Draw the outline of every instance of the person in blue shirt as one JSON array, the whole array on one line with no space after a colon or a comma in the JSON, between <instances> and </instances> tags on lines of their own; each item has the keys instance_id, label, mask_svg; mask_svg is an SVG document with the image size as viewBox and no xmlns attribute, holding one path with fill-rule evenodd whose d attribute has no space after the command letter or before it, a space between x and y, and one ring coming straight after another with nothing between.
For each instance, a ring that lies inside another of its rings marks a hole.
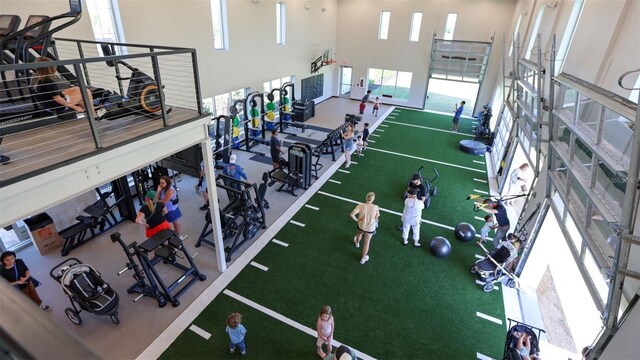
<instances>
[{"instance_id":1,"label":"person in blue shirt","mask_svg":"<svg viewBox=\"0 0 640 360\"><path fill-rule=\"evenodd\" d=\"M452 123L453 121L453 126L450 130L454 132L458 132L459 122L461 115L464 110L464 106L467 102L461 100L459 108L457 104L456 103L456 108L454 117Z\"/></svg>"},{"instance_id":2,"label":"person in blue shirt","mask_svg":"<svg viewBox=\"0 0 640 360\"><path fill-rule=\"evenodd\" d=\"M237 159L236 155L232 154L229 158L229 163L221 163L223 174L227 176L231 177L237 180L241 180L248 181L248 178L242 167L236 163Z\"/></svg>"}]
</instances>

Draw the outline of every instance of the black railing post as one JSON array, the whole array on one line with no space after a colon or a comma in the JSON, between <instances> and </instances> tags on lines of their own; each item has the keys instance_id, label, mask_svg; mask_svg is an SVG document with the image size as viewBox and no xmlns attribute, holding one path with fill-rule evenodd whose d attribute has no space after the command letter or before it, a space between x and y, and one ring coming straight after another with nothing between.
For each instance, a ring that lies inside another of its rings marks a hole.
<instances>
[{"instance_id":1,"label":"black railing post","mask_svg":"<svg viewBox=\"0 0 640 360\"><path fill-rule=\"evenodd\" d=\"M155 81L158 88L158 93L160 98L160 102L163 124L165 127L169 125L167 119L167 114L163 89L160 73L157 55L155 55L155 50L152 46L150 49L152 65L154 74Z\"/></svg>"},{"instance_id":2,"label":"black railing post","mask_svg":"<svg viewBox=\"0 0 640 360\"><path fill-rule=\"evenodd\" d=\"M73 65L74 71L77 75L78 84L86 111L86 116L89 121L89 123L94 141L95 145L97 149L101 149L102 147L101 141L99 135L93 111L93 104L87 94L87 87L84 78L83 73L81 70L80 64L76 63Z\"/></svg>"}]
</instances>

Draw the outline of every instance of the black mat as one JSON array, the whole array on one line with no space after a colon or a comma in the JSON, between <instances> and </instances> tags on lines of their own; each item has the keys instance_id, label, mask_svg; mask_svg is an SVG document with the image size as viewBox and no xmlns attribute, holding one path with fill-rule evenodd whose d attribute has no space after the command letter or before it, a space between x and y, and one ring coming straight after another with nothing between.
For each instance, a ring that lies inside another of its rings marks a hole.
<instances>
[{"instance_id":1,"label":"black mat","mask_svg":"<svg viewBox=\"0 0 640 360\"><path fill-rule=\"evenodd\" d=\"M315 146L319 145L323 142L322 141L293 135L290 135L286 137L287 140L296 142L300 142Z\"/></svg>"},{"instance_id":2,"label":"black mat","mask_svg":"<svg viewBox=\"0 0 640 360\"><path fill-rule=\"evenodd\" d=\"M260 162L266 164L271 165L273 164L272 160L270 156L258 155L255 155L249 159L252 160Z\"/></svg>"}]
</instances>

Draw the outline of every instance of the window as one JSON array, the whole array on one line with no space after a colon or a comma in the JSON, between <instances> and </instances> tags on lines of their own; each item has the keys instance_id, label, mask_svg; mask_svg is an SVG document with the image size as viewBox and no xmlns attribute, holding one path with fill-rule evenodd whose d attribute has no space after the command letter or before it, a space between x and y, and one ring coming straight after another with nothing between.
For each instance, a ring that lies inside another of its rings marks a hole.
<instances>
[{"instance_id":1,"label":"window","mask_svg":"<svg viewBox=\"0 0 640 360\"><path fill-rule=\"evenodd\" d=\"M281 88L282 84L285 84L286 82L290 82L292 78L292 76L287 76L282 78L269 81L263 83L263 90L266 94L275 88Z\"/></svg>"},{"instance_id":2,"label":"window","mask_svg":"<svg viewBox=\"0 0 640 360\"><path fill-rule=\"evenodd\" d=\"M408 39L412 42L418 42L420 33L422 17L423 16L422 12L414 12L412 15L410 31L410 39Z\"/></svg>"},{"instance_id":3,"label":"window","mask_svg":"<svg viewBox=\"0 0 640 360\"><path fill-rule=\"evenodd\" d=\"M372 96L379 96L390 97L402 101L408 100L411 86L412 73L399 71L370 68L368 72L368 89L372 91Z\"/></svg>"},{"instance_id":4,"label":"window","mask_svg":"<svg viewBox=\"0 0 640 360\"><path fill-rule=\"evenodd\" d=\"M211 7L213 30L214 50L228 50L228 29L226 7L226 0L211 0Z\"/></svg>"},{"instance_id":5,"label":"window","mask_svg":"<svg viewBox=\"0 0 640 360\"><path fill-rule=\"evenodd\" d=\"M559 62L558 66L555 67L556 71L556 75L560 73L564 65L568 50L574 35L584 3L584 0L576 0L573 7L569 20L568 20L566 29L559 47L557 53L556 58Z\"/></svg>"},{"instance_id":6,"label":"window","mask_svg":"<svg viewBox=\"0 0 640 360\"><path fill-rule=\"evenodd\" d=\"M213 117L221 115L230 115L229 108L235 100L244 99L246 93L246 89L240 89L228 93L222 94L215 96L212 100L211 98L203 100L203 105L209 108L212 113ZM240 107L239 112L243 111Z\"/></svg>"},{"instance_id":7,"label":"window","mask_svg":"<svg viewBox=\"0 0 640 360\"><path fill-rule=\"evenodd\" d=\"M446 25L445 27L444 40L453 40L454 31L457 18L457 13L449 13L447 17Z\"/></svg>"},{"instance_id":8,"label":"window","mask_svg":"<svg viewBox=\"0 0 640 360\"><path fill-rule=\"evenodd\" d=\"M125 42L121 24L117 2L117 0L87 0L86 3L87 9L89 14L94 35L96 41L109 42ZM98 45L98 50L102 55L101 49Z\"/></svg>"},{"instance_id":9,"label":"window","mask_svg":"<svg viewBox=\"0 0 640 360\"><path fill-rule=\"evenodd\" d=\"M515 30L514 28L513 38L510 46L509 53L509 57L513 56L512 55L514 42L518 37L519 28L522 20L523 15L521 14L520 14L516 23Z\"/></svg>"},{"instance_id":10,"label":"window","mask_svg":"<svg viewBox=\"0 0 640 360\"><path fill-rule=\"evenodd\" d=\"M378 37L380 40L384 40L388 39L388 35L390 20L390 11L382 11L380 16L379 31Z\"/></svg>"},{"instance_id":11,"label":"window","mask_svg":"<svg viewBox=\"0 0 640 360\"><path fill-rule=\"evenodd\" d=\"M286 13L285 11L286 7L284 3L280 2L276 2L276 45L285 45L285 25Z\"/></svg>"},{"instance_id":12,"label":"window","mask_svg":"<svg viewBox=\"0 0 640 360\"><path fill-rule=\"evenodd\" d=\"M544 10L545 6L543 5L540 9L537 16L536 21L532 30L529 41L529 44L526 51L525 56L526 59L530 59L530 56L537 39L538 30L542 20L544 14Z\"/></svg>"}]
</instances>

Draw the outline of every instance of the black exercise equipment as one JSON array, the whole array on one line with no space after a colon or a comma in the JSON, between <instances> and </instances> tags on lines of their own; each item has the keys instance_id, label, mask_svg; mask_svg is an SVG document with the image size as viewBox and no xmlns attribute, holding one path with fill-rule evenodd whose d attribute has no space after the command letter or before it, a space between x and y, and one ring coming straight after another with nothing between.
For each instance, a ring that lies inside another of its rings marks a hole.
<instances>
[{"instance_id":1,"label":"black exercise equipment","mask_svg":"<svg viewBox=\"0 0 640 360\"><path fill-rule=\"evenodd\" d=\"M64 241L61 251L61 256L67 256L70 251L89 241L127 218L131 219L135 218L135 209L133 209L130 192L126 194L118 193L114 188L115 184L123 178L112 182L112 190L107 192L103 192L98 188L94 188L97 194L99 199L87 207L82 211L88 215L79 215L76 217L77 223L61 231L60 234ZM116 217L114 210L118 207L120 214L120 218ZM111 204L107 201L112 195L116 198ZM125 189L128 191L128 182Z\"/></svg>"},{"instance_id":2,"label":"black exercise equipment","mask_svg":"<svg viewBox=\"0 0 640 360\"><path fill-rule=\"evenodd\" d=\"M277 188L277 191L286 191L297 197L295 190L299 188L307 189L311 183L311 177L313 165L312 160L313 152L310 145L303 143L295 143L288 147L288 161L281 160L281 166L269 172L270 183L267 185L272 186L278 183L282 184Z\"/></svg>"},{"instance_id":3,"label":"black exercise equipment","mask_svg":"<svg viewBox=\"0 0 640 360\"><path fill-rule=\"evenodd\" d=\"M156 81L148 75L139 69L132 66L123 60L118 59L116 60L106 61L107 66L115 68L120 94L107 90L98 91L94 90L94 98L97 106L101 106L108 111L103 117L103 119L111 119L121 117L126 114L133 113L155 117L162 110L163 104L162 99L163 95ZM114 45L110 44L101 44L103 56L107 57L116 55ZM125 77L121 76L120 65L125 67L132 72L129 77ZM122 82L127 80L129 81L125 93ZM171 113L172 107L166 108L166 113Z\"/></svg>"},{"instance_id":4,"label":"black exercise equipment","mask_svg":"<svg viewBox=\"0 0 640 360\"><path fill-rule=\"evenodd\" d=\"M212 119L212 124L209 125L209 133L214 142L213 151L215 161L220 161L228 163L231 152L232 124L232 119L226 115L220 115Z\"/></svg>"},{"instance_id":5,"label":"black exercise equipment","mask_svg":"<svg viewBox=\"0 0 640 360\"><path fill-rule=\"evenodd\" d=\"M135 302L144 296L154 297L158 302L159 307L164 307L168 301L175 307L180 305L179 297L183 295L196 281L206 281L206 276L199 271L193 259L183 244L182 239L171 230L162 230L140 244L136 242L126 245L117 231L110 236L112 241L120 244L126 254L128 261L125 268L117 274L120 275L128 270L133 270L136 283L127 289L127 293L140 293L138 297L133 300ZM160 262L170 265L182 271L181 275L168 286L154 267ZM187 260L188 266L183 265L177 261L176 257ZM190 276L193 276L190 280L181 286L182 282ZM153 253L153 258L148 258ZM139 265L135 262L137 258Z\"/></svg>"},{"instance_id":6,"label":"black exercise equipment","mask_svg":"<svg viewBox=\"0 0 640 360\"><path fill-rule=\"evenodd\" d=\"M267 177L263 173L263 182L260 186L236 179L225 175L221 174L216 177L216 186L221 189L225 190L229 199L229 203L224 207L220 209L220 217L223 240L234 238L232 244L225 247L226 261L230 261L233 254L247 241L252 239L260 229L266 228L266 224L264 208L268 204L264 198L266 191L266 184ZM205 216L205 224L195 245L197 248L205 243L215 248L215 243L209 237L213 233L210 209Z\"/></svg>"},{"instance_id":7,"label":"black exercise equipment","mask_svg":"<svg viewBox=\"0 0 640 360\"><path fill-rule=\"evenodd\" d=\"M439 178L439 172L434 168L432 169L434 173L434 178L424 178L421 172L424 167L425 166L421 166L417 171L419 177L422 184L426 187L427 192L426 190L425 209L430 207L431 198L436 197L438 188L434 186L434 182ZM407 189L408 191L409 186L413 182L410 180L408 184ZM402 198L406 198L407 194L406 190Z\"/></svg>"},{"instance_id":8,"label":"black exercise equipment","mask_svg":"<svg viewBox=\"0 0 640 360\"><path fill-rule=\"evenodd\" d=\"M461 140L459 143L459 149L464 152L473 155L484 155L489 149L487 145L478 141L472 140Z\"/></svg>"},{"instance_id":9,"label":"black exercise equipment","mask_svg":"<svg viewBox=\"0 0 640 360\"><path fill-rule=\"evenodd\" d=\"M279 132L283 134L297 135L293 133L289 133L284 130L288 127L299 128L303 134L307 126L302 122L295 122L295 114L294 107L297 102L295 96L295 84L291 82L285 82L281 87L279 93L280 97L279 108ZM291 104L284 103L286 96L290 94L291 96ZM288 109L289 105L293 108ZM272 93L276 90L275 88Z\"/></svg>"},{"instance_id":10,"label":"black exercise equipment","mask_svg":"<svg viewBox=\"0 0 640 360\"><path fill-rule=\"evenodd\" d=\"M346 114L345 117L345 123L350 123L355 128L358 122L360 122L362 117L360 115L352 114Z\"/></svg>"}]
</instances>

